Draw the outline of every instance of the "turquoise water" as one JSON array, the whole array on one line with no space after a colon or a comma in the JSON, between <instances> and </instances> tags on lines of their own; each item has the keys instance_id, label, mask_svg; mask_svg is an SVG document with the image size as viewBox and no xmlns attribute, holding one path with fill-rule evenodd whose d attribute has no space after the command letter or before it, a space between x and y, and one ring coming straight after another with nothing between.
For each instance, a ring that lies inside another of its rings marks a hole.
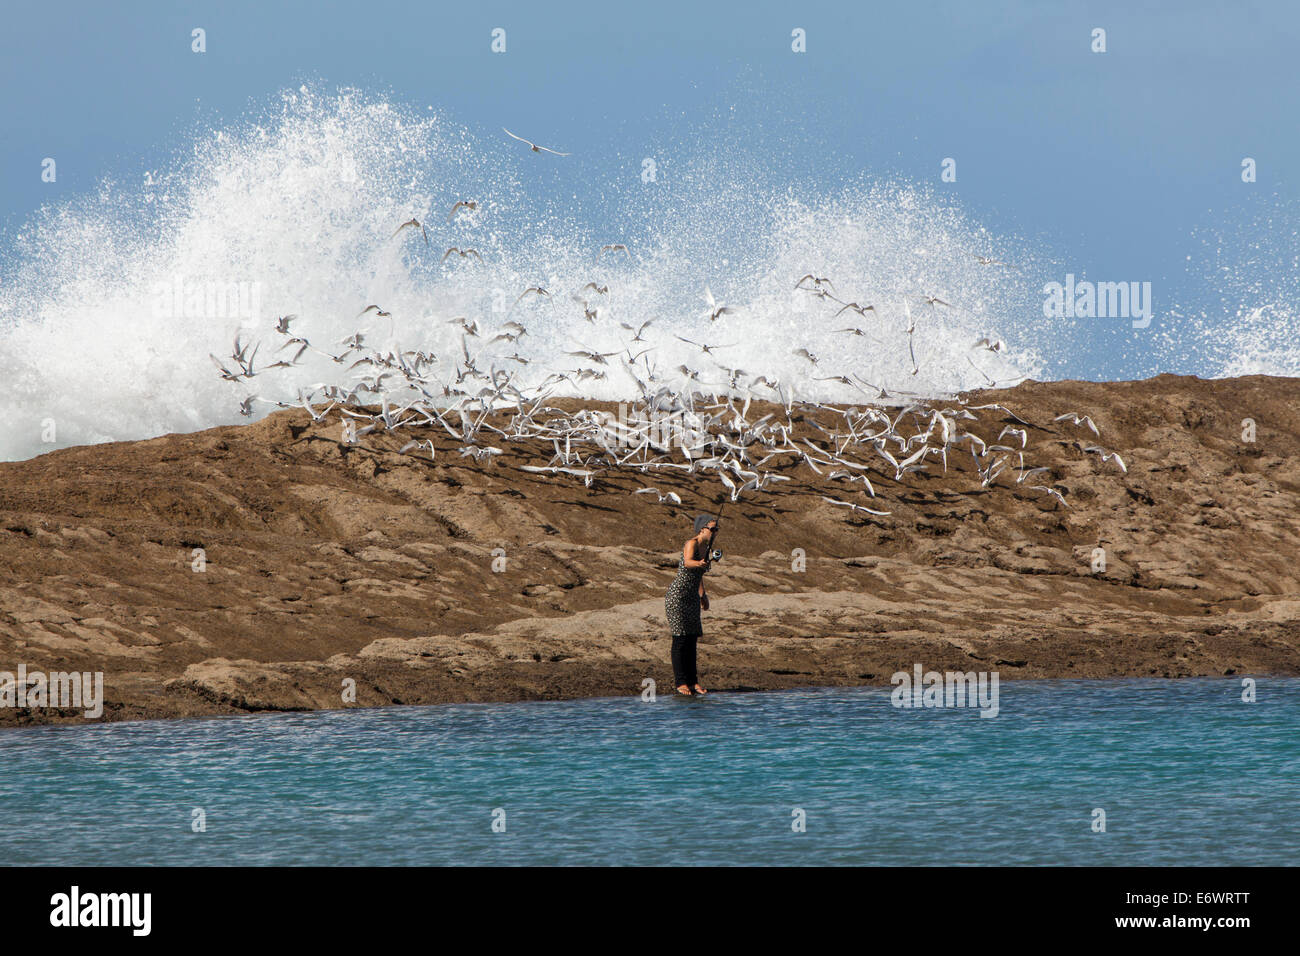
<instances>
[{"instance_id":1,"label":"turquoise water","mask_svg":"<svg viewBox=\"0 0 1300 956\"><path fill-rule=\"evenodd\" d=\"M495 705L454 705L0 731L0 862L7 864L868 864L913 865L1049 864L1295 864L1300 857L1300 680L1260 678L1257 703L1241 703L1239 680L1002 682L999 716L981 719L976 710L897 710L886 688L822 689L750 694L715 694L703 700L625 698ZM1092 833L1092 809L1105 809L1107 833ZM206 832L191 831L194 808L206 814ZM806 812L806 833L791 829L796 807ZM491 830L495 808L505 810L505 833Z\"/></svg>"}]
</instances>

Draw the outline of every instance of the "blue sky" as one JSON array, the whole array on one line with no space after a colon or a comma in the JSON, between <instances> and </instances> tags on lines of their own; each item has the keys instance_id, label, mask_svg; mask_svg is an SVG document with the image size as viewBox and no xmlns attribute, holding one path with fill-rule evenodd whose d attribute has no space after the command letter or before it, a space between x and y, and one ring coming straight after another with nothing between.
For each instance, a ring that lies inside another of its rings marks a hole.
<instances>
[{"instance_id":1,"label":"blue sky","mask_svg":"<svg viewBox=\"0 0 1300 956\"><path fill-rule=\"evenodd\" d=\"M189 145L195 125L236 121L301 81L358 87L416 105L429 104L484 137L504 125L580 154L582 166L626 162L651 142L676 142L722 123L732 124L760 160L803 180L833 184L864 171L939 186L940 160L951 155L958 163L958 182L941 185L983 224L1042 244L1066 268L1097 277L1153 281L1158 315L1173 302L1205 305L1213 299L1202 278L1185 274L1195 231L1220 222L1255 221L1297 199L1300 7L1282 3L778 3L530 4L314 3L75 3L6 5L0 36L0 81L5 91L4 135L0 140L0 245L40 205L91 191L103 176L130 178ZM39 162L48 155L58 158L58 182L41 183ZM1258 182L1242 184L1239 163L1246 155L1258 161ZM507 30L508 54L490 53L490 30ZM1107 30L1107 53L1089 51L1093 27ZM190 30L206 29L207 53L190 52ZM807 31L807 54L790 52L794 27ZM1103 367L1107 343L1097 340L1092 368ZM560 192L572 186L561 170L547 187Z\"/></svg>"}]
</instances>

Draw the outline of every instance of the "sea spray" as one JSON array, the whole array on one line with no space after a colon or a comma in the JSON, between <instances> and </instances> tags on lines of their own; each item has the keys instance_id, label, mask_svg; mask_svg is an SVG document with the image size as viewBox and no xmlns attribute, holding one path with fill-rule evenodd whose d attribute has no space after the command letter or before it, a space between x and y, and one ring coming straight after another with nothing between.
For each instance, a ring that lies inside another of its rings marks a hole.
<instances>
[{"instance_id":1,"label":"sea spray","mask_svg":"<svg viewBox=\"0 0 1300 956\"><path fill-rule=\"evenodd\" d=\"M856 402L876 394L836 380L849 373L896 392L935 396L1046 373L1049 341L1032 286L1017 270L980 263L977 256L1006 250L958 208L916 184L862 179L827 195L765 180L759 164L719 159L712 144L660 171L651 193L610 200L598 234L527 182L533 172L507 142L481 141L441 117L352 91L329 94L302 87L255 121L206 132L186 158L131 185L104 182L95 194L45 208L14 235L0 296L0 459L24 458L61 445L131 439L238 422L240 403L250 394L288 402L315 383L356 381L322 354L239 383L221 379L210 356L227 362L237 335L275 349L277 317L294 314L293 331L327 350L359 329L371 348L424 349L450 359L462 350L460 316L489 333L466 341L481 365L514 368L521 388L580 365L573 350L620 351L640 326L660 372L688 365L707 383L726 383L731 368L783 382L802 398ZM258 291L258 329L244 309L159 309L159 290L179 284L209 288L243 284ZM636 390L617 366L603 379L558 383L554 391L618 401ZM860 315L794 287L807 271L831 278L836 298L874 307ZM516 342L485 343L508 319L528 326ZM712 322L706 315L705 287L732 310ZM1005 351L972 350L981 336L1005 340ZM720 345L711 359L679 337ZM395 227L415 216L430 238ZM473 198L479 208L448 217L454 203ZM626 242L628 253L600 253L601 245ZM475 249L476 256L443 255L451 245ZM546 287L549 296L517 297L530 286ZM920 304L923 295L938 295L952 306ZM261 354L259 368L292 355Z\"/></svg>"}]
</instances>

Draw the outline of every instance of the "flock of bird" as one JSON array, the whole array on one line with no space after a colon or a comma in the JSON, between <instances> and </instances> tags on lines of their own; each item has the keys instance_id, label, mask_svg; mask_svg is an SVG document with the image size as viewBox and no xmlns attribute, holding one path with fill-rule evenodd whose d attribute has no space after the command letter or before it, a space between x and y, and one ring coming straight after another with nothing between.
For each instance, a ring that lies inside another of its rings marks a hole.
<instances>
[{"instance_id":1,"label":"flock of bird","mask_svg":"<svg viewBox=\"0 0 1300 956\"><path fill-rule=\"evenodd\" d=\"M211 356L224 380L242 383L269 370L300 365L310 352L347 371L348 384L321 382L299 391L295 402L248 395L239 410L251 417L256 403L306 410L316 423L336 408L347 443L377 430L408 435L399 452L437 459L438 447L424 429L445 430L459 456L492 465L514 441L553 452L545 465L519 465L521 471L594 485L617 473L636 473L642 479L634 492L675 508L683 505L681 494L661 490L645 479L655 476L711 476L718 484L697 494L706 503L760 494L790 480L790 468L805 467L820 476L819 483L844 487L839 497L820 496L826 503L880 519L892 513L878 506L876 483L904 484L912 476L959 468L986 490L1000 481L1038 492L1057 505L1068 506L1064 495L1045 478L1052 469L1026 460L1031 425L1000 404L969 405L960 398L936 400L863 379L851 370L819 376L821 358L803 348L791 352L807 364L806 379L841 383L860 392L867 401L862 407L842 407L798 397L799 382L752 374L718 359L728 344L672 336L700 351L696 366L658 367L656 345L645 335L657 320L616 324L624 333L620 347L605 352L585 346L562 353L579 360L572 369L542 369L541 381L526 385L519 371L537 360L488 347L516 343L530 332L513 310L530 295L556 303L556 293L538 284L521 291L504 320L491 329L462 315L446 321L459 330L459 347L450 354L369 346L363 329L333 343L315 343L292 328L297 316L281 316L273 331L282 338L275 363L257 366L260 345L237 338L228 361ZM866 336L884 304L842 298L831 278L806 272L792 287L824 304L831 324L849 312L867 324L829 330L834 334ZM567 411L547 403L561 386L580 396L585 382L605 380L620 373L635 396L618 414L592 408ZM569 296L583 311L571 321L615 328L604 303L610 293L608 282L593 280ZM738 310L718 302L706 287L702 317L711 323ZM1053 424L1100 433L1092 418L1066 411ZM913 376L918 373L911 303L902 299ZM1097 445L1079 445L1080 450L1127 472L1120 456ZM919 294L914 304L931 310L954 307L938 295ZM449 210L448 223L479 208L477 200L460 200ZM398 226L394 236L410 228L430 244L427 226L414 217ZM1003 352L1003 342L986 337L971 345L971 351ZM996 413L983 438L973 430L981 410ZM481 258L476 249L451 246L441 257ZM632 254L624 243L605 245L596 256ZM392 317L390 312L372 302L358 316ZM981 265L1007 265L987 256L975 256ZM534 151L565 155L522 139Z\"/></svg>"}]
</instances>

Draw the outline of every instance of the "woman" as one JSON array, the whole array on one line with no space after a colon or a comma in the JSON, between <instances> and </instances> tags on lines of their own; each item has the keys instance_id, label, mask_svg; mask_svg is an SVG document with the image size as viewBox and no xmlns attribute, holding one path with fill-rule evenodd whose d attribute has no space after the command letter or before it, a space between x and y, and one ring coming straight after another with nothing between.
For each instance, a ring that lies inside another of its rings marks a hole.
<instances>
[{"instance_id":1,"label":"woman","mask_svg":"<svg viewBox=\"0 0 1300 956\"><path fill-rule=\"evenodd\" d=\"M710 547L717 529L717 520L707 515L696 517L694 524L695 536L685 542L679 562L677 575L667 591L665 604L668 621L673 638L671 656L677 693L687 696L702 695L708 693L698 682L696 667L697 640L702 635L701 610L709 610L709 599L704 586L703 576L710 567Z\"/></svg>"}]
</instances>

